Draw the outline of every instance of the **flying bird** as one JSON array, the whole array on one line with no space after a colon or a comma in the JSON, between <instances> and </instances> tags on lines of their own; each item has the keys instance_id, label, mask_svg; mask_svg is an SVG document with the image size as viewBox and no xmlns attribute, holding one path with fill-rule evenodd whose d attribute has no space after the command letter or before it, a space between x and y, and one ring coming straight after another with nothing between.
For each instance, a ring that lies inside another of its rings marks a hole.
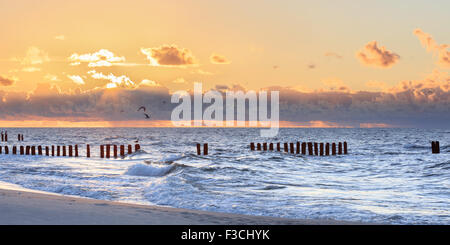
<instances>
[{"instance_id":1,"label":"flying bird","mask_svg":"<svg viewBox=\"0 0 450 245\"><path fill-rule=\"evenodd\" d=\"M140 108L136 111L140 111L142 108L145 113L146 110L147 109L143 106L139 107Z\"/></svg>"},{"instance_id":2,"label":"flying bird","mask_svg":"<svg viewBox=\"0 0 450 245\"><path fill-rule=\"evenodd\" d=\"M150 116L146 113L143 114L146 116L146 119L150 119Z\"/></svg>"}]
</instances>

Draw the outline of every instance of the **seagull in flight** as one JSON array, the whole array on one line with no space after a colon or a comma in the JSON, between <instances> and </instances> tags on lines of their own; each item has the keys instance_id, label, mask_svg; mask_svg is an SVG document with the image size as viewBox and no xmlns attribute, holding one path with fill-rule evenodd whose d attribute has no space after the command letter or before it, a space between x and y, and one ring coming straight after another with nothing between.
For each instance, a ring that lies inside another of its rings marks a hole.
<instances>
[{"instance_id":1,"label":"seagull in flight","mask_svg":"<svg viewBox=\"0 0 450 245\"><path fill-rule=\"evenodd\" d=\"M146 119L150 119L150 116L146 113L144 113L144 114L146 118Z\"/></svg>"},{"instance_id":2,"label":"seagull in flight","mask_svg":"<svg viewBox=\"0 0 450 245\"><path fill-rule=\"evenodd\" d=\"M142 108L145 113L146 110L147 109L143 106L139 107L140 108L136 111L140 111Z\"/></svg>"}]
</instances>

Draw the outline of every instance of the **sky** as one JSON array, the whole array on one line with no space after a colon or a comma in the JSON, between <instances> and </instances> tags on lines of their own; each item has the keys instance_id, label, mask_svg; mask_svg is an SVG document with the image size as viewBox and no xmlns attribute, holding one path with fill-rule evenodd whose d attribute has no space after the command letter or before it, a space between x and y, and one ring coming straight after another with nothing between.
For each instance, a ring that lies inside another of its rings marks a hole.
<instances>
[{"instance_id":1,"label":"sky","mask_svg":"<svg viewBox=\"0 0 450 245\"><path fill-rule=\"evenodd\" d=\"M252 1L149 1L62 1L0 0L0 99L0 126L170 126L170 113L175 105L170 104L170 95L178 90L192 90L194 82L201 82L205 91L212 89L223 91L237 89L257 91L263 89L280 91L280 118L286 126L323 127L449 127L450 111L450 62L449 1L331 1ZM144 119L135 109L145 104L153 114L150 120Z\"/></svg>"}]
</instances>

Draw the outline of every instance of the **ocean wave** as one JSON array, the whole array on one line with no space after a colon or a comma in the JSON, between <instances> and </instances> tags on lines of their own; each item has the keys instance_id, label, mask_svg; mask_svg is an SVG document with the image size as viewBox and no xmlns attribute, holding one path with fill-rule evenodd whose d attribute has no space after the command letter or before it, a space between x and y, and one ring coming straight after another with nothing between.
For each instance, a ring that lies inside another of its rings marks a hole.
<instances>
[{"instance_id":1,"label":"ocean wave","mask_svg":"<svg viewBox=\"0 0 450 245\"><path fill-rule=\"evenodd\" d=\"M450 161L446 161L448 162L444 162L433 165L428 167L429 168L439 168L446 169L450 169Z\"/></svg>"},{"instance_id":2,"label":"ocean wave","mask_svg":"<svg viewBox=\"0 0 450 245\"><path fill-rule=\"evenodd\" d=\"M409 149L431 149L431 144L426 146L413 144L408 144L404 145L404 148Z\"/></svg>"},{"instance_id":3,"label":"ocean wave","mask_svg":"<svg viewBox=\"0 0 450 245\"><path fill-rule=\"evenodd\" d=\"M285 186L269 185L267 186L266 186L260 189L261 190L270 190L283 189L287 187Z\"/></svg>"},{"instance_id":4,"label":"ocean wave","mask_svg":"<svg viewBox=\"0 0 450 245\"><path fill-rule=\"evenodd\" d=\"M130 166L124 174L126 175L137 176L163 176L169 173L176 168L176 164L174 164L163 166L152 165L144 164L136 164L131 166Z\"/></svg>"}]
</instances>

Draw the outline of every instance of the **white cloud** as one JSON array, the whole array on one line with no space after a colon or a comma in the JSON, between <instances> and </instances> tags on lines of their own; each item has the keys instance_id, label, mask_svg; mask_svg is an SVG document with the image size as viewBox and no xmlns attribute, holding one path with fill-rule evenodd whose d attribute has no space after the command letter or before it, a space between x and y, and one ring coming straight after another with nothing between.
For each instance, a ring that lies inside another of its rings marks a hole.
<instances>
[{"instance_id":1,"label":"white cloud","mask_svg":"<svg viewBox=\"0 0 450 245\"><path fill-rule=\"evenodd\" d=\"M83 63L88 63L89 68L90 67L102 67L106 66L107 67L125 61L125 57L119 57L110 51L105 49L103 49L91 54L92 53L82 54L80 55L76 53L72 54L69 58L69 61L71 61L71 65L75 66L80 64Z\"/></svg>"},{"instance_id":2,"label":"white cloud","mask_svg":"<svg viewBox=\"0 0 450 245\"><path fill-rule=\"evenodd\" d=\"M71 79L74 83L81 85L84 85L85 83L82 77L81 77L77 75L67 75L67 77Z\"/></svg>"}]
</instances>

